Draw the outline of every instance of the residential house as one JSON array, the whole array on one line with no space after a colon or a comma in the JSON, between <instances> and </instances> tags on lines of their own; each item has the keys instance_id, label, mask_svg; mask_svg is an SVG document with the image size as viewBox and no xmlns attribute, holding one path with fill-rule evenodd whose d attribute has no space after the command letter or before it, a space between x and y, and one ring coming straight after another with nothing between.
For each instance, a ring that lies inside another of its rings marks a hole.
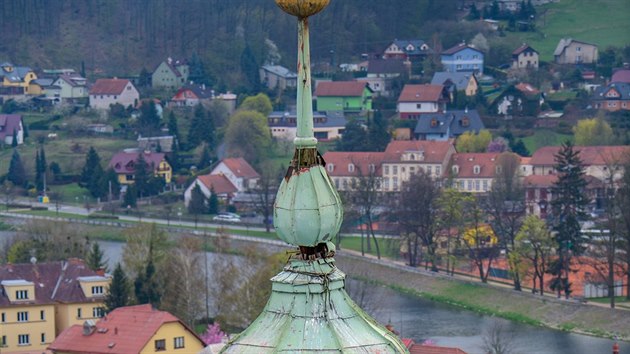
<instances>
[{"instance_id":1,"label":"residential house","mask_svg":"<svg viewBox=\"0 0 630 354\"><path fill-rule=\"evenodd\" d=\"M334 184L337 190L342 191L350 191L355 189L361 179L373 179L377 190L381 190L382 165L385 154L384 152L337 152L329 151L324 154L323 158L326 163L326 169Z\"/></svg>"},{"instance_id":2,"label":"residential house","mask_svg":"<svg viewBox=\"0 0 630 354\"><path fill-rule=\"evenodd\" d=\"M367 71L366 77L357 78L355 81L366 82L373 91L375 96L381 96L390 97L394 91L394 83L396 79L401 79L410 75L411 63L412 62L400 59L389 59L387 60L379 59L368 60L365 70Z\"/></svg>"},{"instance_id":3,"label":"residential house","mask_svg":"<svg viewBox=\"0 0 630 354\"><path fill-rule=\"evenodd\" d=\"M389 143L385 151L382 168L382 191L399 191L401 184L409 180L410 176L421 171L421 170L436 180L441 179L449 163L451 157L455 152L455 148L451 141L423 141L414 140L410 141L393 141Z\"/></svg>"},{"instance_id":4,"label":"residential house","mask_svg":"<svg viewBox=\"0 0 630 354\"><path fill-rule=\"evenodd\" d=\"M551 202L553 198L553 189L554 185L557 181L557 174L548 174L546 175L534 175L526 176L523 181L523 186L525 190L525 197L526 213L538 216L543 219L549 217L552 212L551 207ZM586 196L590 201L590 208L598 209L602 207L601 195L604 189L604 184L602 180L590 175L586 175L585 178L587 185L585 189Z\"/></svg>"},{"instance_id":5,"label":"residential house","mask_svg":"<svg viewBox=\"0 0 630 354\"><path fill-rule=\"evenodd\" d=\"M317 108L318 111L333 111L356 112L360 112L372 110L372 97L373 91L365 82L351 81L340 81L334 82L330 81L318 82L315 92Z\"/></svg>"},{"instance_id":6,"label":"residential house","mask_svg":"<svg viewBox=\"0 0 630 354\"><path fill-rule=\"evenodd\" d=\"M189 84L191 85L186 85L178 89L174 96L170 100L169 106L174 107L191 107L200 104L208 105L215 97L215 91L204 84L199 85L195 84Z\"/></svg>"},{"instance_id":7,"label":"residential house","mask_svg":"<svg viewBox=\"0 0 630 354\"><path fill-rule=\"evenodd\" d=\"M237 188L238 192L243 192L255 188L260 180L260 176L248 162L244 159L239 157L240 158L226 158L222 160L214 167L210 173L212 175L216 175L221 174L227 177L228 180Z\"/></svg>"},{"instance_id":8,"label":"residential house","mask_svg":"<svg viewBox=\"0 0 630 354\"><path fill-rule=\"evenodd\" d=\"M163 178L166 183L170 183L172 176L172 169L170 165L167 161L164 153L159 153L146 151L140 152L137 151L131 152L124 151L114 154L109 163L109 167L114 169L114 170L118 176L118 180L121 185L130 185L134 183L137 164L141 153L147 166L147 170L152 172L154 176Z\"/></svg>"},{"instance_id":9,"label":"residential house","mask_svg":"<svg viewBox=\"0 0 630 354\"><path fill-rule=\"evenodd\" d=\"M213 191L216 194L218 198L229 202L239 191L225 175L221 174L209 174L198 176L188 188L184 191L184 201L187 208L189 204L192 196L192 190L198 185L205 198L210 198Z\"/></svg>"},{"instance_id":10,"label":"residential house","mask_svg":"<svg viewBox=\"0 0 630 354\"><path fill-rule=\"evenodd\" d=\"M0 114L0 142L6 145L12 145L14 136L16 137L17 146L23 144L24 140L24 127L23 123L22 116L17 114Z\"/></svg>"},{"instance_id":11,"label":"residential house","mask_svg":"<svg viewBox=\"0 0 630 354\"><path fill-rule=\"evenodd\" d=\"M137 140L138 142L138 149L142 151L161 152L167 153L171 152L174 140L174 136L170 135L165 136L161 136L145 137L139 136Z\"/></svg>"},{"instance_id":12,"label":"residential house","mask_svg":"<svg viewBox=\"0 0 630 354\"><path fill-rule=\"evenodd\" d=\"M507 118L511 118L514 116L537 116L539 112L541 104L544 102L541 92L530 84L524 83L519 83L519 84L509 86L500 93L490 104L489 112L494 112L499 115L503 115Z\"/></svg>"},{"instance_id":13,"label":"residential house","mask_svg":"<svg viewBox=\"0 0 630 354\"><path fill-rule=\"evenodd\" d=\"M414 132L417 140L429 140L444 141L455 138L461 135L465 132L470 131L476 133L485 128L477 110L459 110L425 114L421 116L416 125Z\"/></svg>"},{"instance_id":14,"label":"residential house","mask_svg":"<svg viewBox=\"0 0 630 354\"><path fill-rule=\"evenodd\" d=\"M597 45L587 43L569 38L562 38L559 42L554 52L554 61L558 64L593 64L597 62L598 58L598 49Z\"/></svg>"},{"instance_id":15,"label":"residential house","mask_svg":"<svg viewBox=\"0 0 630 354\"><path fill-rule=\"evenodd\" d=\"M496 161L500 153L457 153L452 155L449 168L451 168L446 174L451 181L453 187L463 192L476 193L476 194L489 192L492 187L492 183L497 173Z\"/></svg>"},{"instance_id":16,"label":"residential house","mask_svg":"<svg viewBox=\"0 0 630 354\"><path fill-rule=\"evenodd\" d=\"M537 70L539 66L539 53L529 45L523 44L512 52L512 62L511 69L532 69Z\"/></svg>"},{"instance_id":17,"label":"residential house","mask_svg":"<svg viewBox=\"0 0 630 354\"><path fill-rule=\"evenodd\" d=\"M109 109L110 105L118 103L126 107L131 106L135 106L139 100L139 93L133 84L129 80L113 78L114 79L98 79L89 91L89 106L95 109Z\"/></svg>"},{"instance_id":18,"label":"residential house","mask_svg":"<svg viewBox=\"0 0 630 354\"><path fill-rule=\"evenodd\" d=\"M593 108L605 110L610 112L624 110L630 110L630 83L618 82L613 82L605 86L601 86L594 90L593 94L591 97Z\"/></svg>"},{"instance_id":19,"label":"residential house","mask_svg":"<svg viewBox=\"0 0 630 354\"><path fill-rule=\"evenodd\" d=\"M432 85L443 85L449 93L451 102L455 100L454 95L459 91L464 92L466 96L473 96L477 95L479 85L474 73L462 72L435 72L431 82Z\"/></svg>"},{"instance_id":20,"label":"residential house","mask_svg":"<svg viewBox=\"0 0 630 354\"><path fill-rule=\"evenodd\" d=\"M421 60L428 55L434 53L423 40L416 39L408 40L401 40L395 39L384 51L382 57L384 59L400 59L412 61L417 61Z\"/></svg>"},{"instance_id":21,"label":"residential house","mask_svg":"<svg viewBox=\"0 0 630 354\"><path fill-rule=\"evenodd\" d=\"M630 84L630 69L624 68L617 68L619 69L614 69L613 72L610 82L613 83L626 83Z\"/></svg>"},{"instance_id":22,"label":"residential house","mask_svg":"<svg viewBox=\"0 0 630 354\"><path fill-rule=\"evenodd\" d=\"M111 125L100 123L91 123L93 124L88 124L85 129L89 132L101 134L112 134L114 131L114 127Z\"/></svg>"},{"instance_id":23,"label":"residential house","mask_svg":"<svg viewBox=\"0 0 630 354\"><path fill-rule=\"evenodd\" d=\"M278 65L265 65L260 68L260 78L261 82L270 89L278 89L283 90L287 88L297 88L297 73L293 72L286 68L282 66Z\"/></svg>"},{"instance_id":24,"label":"residential house","mask_svg":"<svg viewBox=\"0 0 630 354\"><path fill-rule=\"evenodd\" d=\"M1 81L0 90L0 95L37 95L41 94L41 90L38 85L31 85L31 82L37 79L37 76L31 68L27 67L15 66L8 62L0 63L0 77Z\"/></svg>"},{"instance_id":25,"label":"residential house","mask_svg":"<svg viewBox=\"0 0 630 354\"><path fill-rule=\"evenodd\" d=\"M41 107L44 106L52 106L61 103L61 87L54 84L55 80L51 78L40 78L31 81L31 86L37 85L41 94L33 98L33 101Z\"/></svg>"},{"instance_id":26,"label":"residential house","mask_svg":"<svg viewBox=\"0 0 630 354\"><path fill-rule=\"evenodd\" d=\"M471 46L464 43L462 43L446 50L441 53L441 61L445 71L450 72L472 72L479 76L483 75L484 57L484 53L481 51Z\"/></svg>"},{"instance_id":27,"label":"residential house","mask_svg":"<svg viewBox=\"0 0 630 354\"><path fill-rule=\"evenodd\" d=\"M611 167L619 167L627 154L630 154L630 147L626 146L575 146L574 150L578 152L583 165L585 174L596 178L603 181L609 179L611 171ZM556 174L555 168L556 162L555 156L557 155L561 148L560 146L547 146L538 149L532 155L530 162L532 169L533 175L545 175ZM616 171L615 180L620 179L623 172Z\"/></svg>"},{"instance_id":28,"label":"residential house","mask_svg":"<svg viewBox=\"0 0 630 354\"><path fill-rule=\"evenodd\" d=\"M77 74L63 74L58 77L53 83L54 86L58 86L60 88L60 92L59 97L63 100L74 100L87 98L89 95L89 91L87 85L86 79Z\"/></svg>"},{"instance_id":29,"label":"residential house","mask_svg":"<svg viewBox=\"0 0 630 354\"><path fill-rule=\"evenodd\" d=\"M343 134L347 121L342 111L317 112L313 112L314 136L321 141L326 141L340 138ZM276 138L293 141L297 133L297 115L295 111L288 112L274 111L268 117L268 123L272 136Z\"/></svg>"},{"instance_id":30,"label":"residential house","mask_svg":"<svg viewBox=\"0 0 630 354\"><path fill-rule=\"evenodd\" d=\"M100 353L119 354L176 353L199 353L204 349L205 343L195 332L179 319L168 312L155 309L149 304L116 308L105 317L96 322L86 322L81 325L75 325L62 332L47 348L56 354L87 354Z\"/></svg>"},{"instance_id":31,"label":"residential house","mask_svg":"<svg viewBox=\"0 0 630 354\"><path fill-rule=\"evenodd\" d=\"M96 272L89 269L83 261L78 259L70 259L66 261L41 263L7 264L0 266L0 351L10 353L31 352L43 352L59 333L71 326L86 320L93 320L103 316L104 300L111 279L100 271Z\"/></svg>"},{"instance_id":32,"label":"residential house","mask_svg":"<svg viewBox=\"0 0 630 354\"><path fill-rule=\"evenodd\" d=\"M449 99L448 93L443 85L431 85L427 84L421 85L415 85L407 84L404 87L398 99L397 110L401 119L419 119L423 114L432 113L443 112Z\"/></svg>"},{"instance_id":33,"label":"residential house","mask_svg":"<svg viewBox=\"0 0 630 354\"><path fill-rule=\"evenodd\" d=\"M173 90L182 86L188 82L188 78L190 73L188 64L183 60L174 60L170 57L165 61L161 62L156 68L152 74L152 87L157 88L164 88Z\"/></svg>"}]
</instances>

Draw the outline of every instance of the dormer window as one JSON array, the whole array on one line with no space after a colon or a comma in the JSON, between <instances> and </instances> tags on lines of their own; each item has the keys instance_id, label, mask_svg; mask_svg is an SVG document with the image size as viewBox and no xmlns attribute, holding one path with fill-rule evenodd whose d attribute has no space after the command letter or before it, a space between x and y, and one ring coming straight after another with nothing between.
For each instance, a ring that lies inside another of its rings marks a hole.
<instances>
[{"instance_id":1,"label":"dormer window","mask_svg":"<svg viewBox=\"0 0 630 354\"><path fill-rule=\"evenodd\" d=\"M458 174L459 172L459 167L458 165L454 165L453 167L452 165L452 170L453 174Z\"/></svg>"},{"instance_id":2,"label":"dormer window","mask_svg":"<svg viewBox=\"0 0 630 354\"><path fill-rule=\"evenodd\" d=\"M350 163L349 165L348 163L348 172L352 172L350 173L354 172L355 168L354 164Z\"/></svg>"},{"instance_id":3,"label":"dormer window","mask_svg":"<svg viewBox=\"0 0 630 354\"><path fill-rule=\"evenodd\" d=\"M334 171L334 164L330 163L326 165L327 171L331 173Z\"/></svg>"},{"instance_id":4,"label":"dormer window","mask_svg":"<svg viewBox=\"0 0 630 354\"><path fill-rule=\"evenodd\" d=\"M500 166L496 166L496 168L495 169L497 174L501 173L502 171L502 167ZM525 169L523 166L523 171L525 171Z\"/></svg>"},{"instance_id":5,"label":"dormer window","mask_svg":"<svg viewBox=\"0 0 630 354\"><path fill-rule=\"evenodd\" d=\"M469 118L467 117L463 117L460 121L460 125L463 127L468 127L470 125Z\"/></svg>"},{"instance_id":6,"label":"dormer window","mask_svg":"<svg viewBox=\"0 0 630 354\"><path fill-rule=\"evenodd\" d=\"M93 286L91 287L92 293L92 295L102 295L103 293L103 286Z\"/></svg>"},{"instance_id":7,"label":"dormer window","mask_svg":"<svg viewBox=\"0 0 630 354\"><path fill-rule=\"evenodd\" d=\"M473 168L473 172L476 176L477 175L480 173L480 167L479 165L475 165Z\"/></svg>"},{"instance_id":8,"label":"dormer window","mask_svg":"<svg viewBox=\"0 0 630 354\"><path fill-rule=\"evenodd\" d=\"M26 300L29 298L28 295L28 290L16 290L16 299L19 300Z\"/></svg>"},{"instance_id":9,"label":"dormer window","mask_svg":"<svg viewBox=\"0 0 630 354\"><path fill-rule=\"evenodd\" d=\"M437 127L438 123L437 119L435 118L434 117L431 121L431 127Z\"/></svg>"},{"instance_id":10,"label":"dormer window","mask_svg":"<svg viewBox=\"0 0 630 354\"><path fill-rule=\"evenodd\" d=\"M370 173L374 173L375 171L375 166L374 164L370 164L369 167L369 171Z\"/></svg>"}]
</instances>

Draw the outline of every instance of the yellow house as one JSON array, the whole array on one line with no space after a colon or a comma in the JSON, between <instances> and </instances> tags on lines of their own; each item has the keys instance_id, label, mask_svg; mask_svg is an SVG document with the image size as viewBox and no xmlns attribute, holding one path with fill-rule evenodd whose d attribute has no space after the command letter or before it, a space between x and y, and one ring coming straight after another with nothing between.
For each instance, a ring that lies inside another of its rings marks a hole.
<instances>
[{"instance_id":1,"label":"yellow house","mask_svg":"<svg viewBox=\"0 0 630 354\"><path fill-rule=\"evenodd\" d=\"M85 319L78 319L63 315L71 310L82 307L91 309L95 307L100 311L86 313L86 318L93 319L103 316L104 299L109 283L108 278L89 269L82 260L71 259L67 261L59 262L24 264L9 264L0 266L0 353L13 353L43 351L52 342L57 334L72 324L80 323ZM91 295L92 286L98 287L99 294Z\"/></svg>"},{"instance_id":2,"label":"yellow house","mask_svg":"<svg viewBox=\"0 0 630 354\"><path fill-rule=\"evenodd\" d=\"M192 353L199 353L205 346L204 342L178 318L167 312L154 309L149 303L144 305L130 306L115 309L102 319L97 322L87 321L80 325L75 325L67 329L57 337L48 349L57 354L122 353L128 354L175 353L187 354Z\"/></svg>"},{"instance_id":3,"label":"yellow house","mask_svg":"<svg viewBox=\"0 0 630 354\"><path fill-rule=\"evenodd\" d=\"M38 78L31 68L15 66L10 63L5 62L5 63L0 64L0 75L2 78L2 88L5 94L16 94L20 95L25 94L41 94L41 88L37 85L31 85L31 81L35 80Z\"/></svg>"},{"instance_id":4,"label":"yellow house","mask_svg":"<svg viewBox=\"0 0 630 354\"><path fill-rule=\"evenodd\" d=\"M172 169L170 165L166 160L164 153L146 152L120 152L114 155L109 163L109 167L113 168L118 176L118 180L121 185L130 185L134 183L135 179L136 167L141 156L143 158L147 166L147 171L152 171L155 176L162 177L166 183L170 183L172 178Z\"/></svg>"}]
</instances>

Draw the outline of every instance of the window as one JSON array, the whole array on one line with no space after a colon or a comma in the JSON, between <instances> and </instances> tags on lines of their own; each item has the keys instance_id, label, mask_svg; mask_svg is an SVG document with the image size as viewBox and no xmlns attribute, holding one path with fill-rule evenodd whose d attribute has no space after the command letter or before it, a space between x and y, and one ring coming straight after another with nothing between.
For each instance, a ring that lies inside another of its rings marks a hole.
<instances>
[{"instance_id":1,"label":"window","mask_svg":"<svg viewBox=\"0 0 630 354\"><path fill-rule=\"evenodd\" d=\"M452 165L452 173L454 174L458 174L459 170L459 169L458 165L454 165L453 167Z\"/></svg>"},{"instance_id":2,"label":"window","mask_svg":"<svg viewBox=\"0 0 630 354\"><path fill-rule=\"evenodd\" d=\"M389 166L385 165L387 166L384 166L384 174L387 175L389 174Z\"/></svg>"},{"instance_id":3,"label":"window","mask_svg":"<svg viewBox=\"0 0 630 354\"><path fill-rule=\"evenodd\" d=\"M385 190L389 190L389 178L384 178L383 182L383 186Z\"/></svg>"},{"instance_id":4,"label":"window","mask_svg":"<svg viewBox=\"0 0 630 354\"><path fill-rule=\"evenodd\" d=\"M331 163L327 164L327 171L329 172L333 172L334 170L334 164L329 164Z\"/></svg>"},{"instance_id":5,"label":"window","mask_svg":"<svg viewBox=\"0 0 630 354\"><path fill-rule=\"evenodd\" d=\"M393 166L392 169L392 173L393 175L397 175L398 173L398 166Z\"/></svg>"},{"instance_id":6,"label":"window","mask_svg":"<svg viewBox=\"0 0 630 354\"><path fill-rule=\"evenodd\" d=\"M406 168L404 167L405 166L401 167L401 172L403 175L406 171Z\"/></svg>"},{"instance_id":7,"label":"window","mask_svg":"<svg viewBox=\"0 0 630 354\"><path fill-rule=\"evenodd\" d=\"M456 58L457 60L461 60L462 58L462 56L461 55L457 55Z\"/></svg>"},{"instance_id":8,"label":"window","mask_svg":"<svg viewBox=\"0 0 630 354\"><path fill-rule=\"evenodd\" d=\"M340 185L339 183L339 179L334 179L335 186L338 190Z\"/></svg>"},{"instance_id":9,"label":"window","mask_svg":"<svg viewBox=\"0 0 630 354\"><path fill-rule=\"evenodd\" d=\"M473 55L473 59L478 59L478 55Z\"/></svg>"},{"instance_id":10,"label":"window","mask_svg":"<svg viewBox=\"0 0 630 354\"><path fill-rule=\"evenodd\" d=\"M41 333L41 343L46 343L46 337L45 333Z\"/></svg>"},{"instance_id":11,"label":"window","mask_svg":"<svg viewBox=\"0 0 630 354\"><path fill-rule=\"evenodd\" d=\"M442 175L441 174L441 166L436 166L435 170L435 174L438 176Z\"/></svg>"},{"instance_id":12,"label":"window","mask_svg":"<svg viewBox=\"0 0 630 354\"><path fill-rule=\"evenodd\" d=\"M174 348L177 349L184 348L184 337L175 337L174 340Z\"/></svg>"},{"instance_id":13,"label":"window","mask_svg":"<svg viewBox=\"0 0 630 354\"><path fill-rule=\"evenodd\" d=\"M28 320L28 313L27 311L17 312L17 321L20 322L27 322Z\"/></svg>"},{"instance_id":14,"label":"window","mask_svg":"<svg viewBox=\"0 0 630 354\"><path fill-rule=\"evenodd\" d=\"M6 322L6 317L5 313L2 313L1 316L1 322Z\"/></svg>"},{"instance_id":15,"label":"window","mask_svg":"<svg viewBox=\"0 0 630 354\"><path fill-rule=\"evenodd\" d=\"M581 47L577 47L576 50L576 52L581 52Z\"/></svg>"},{"instance_id":16,"label":"window","mask_svg":"<svg viewBox=\"0 0 630 354\"><path fill-rule=\"evenodd\" d=\"M456 65L456 69L462 69L462 65L461 64L457 64L459 65Z\"/></svg>"},{"instance_id":17,"label":"window","mask_svg":"<svg viewBox=\"0 0 630 354\"><path fill-rule=\"evenodd\" d=\"M92 295L99 295L103 294L103 286L92 286L91 291L92 289Z\"/></svg>"},{"instance_id":18,"label":"window","mask_svg":"<svg viewBox=\"0 0 630 354\"><path fill-rule=\"evenodd\" d=\"M487 180L483 180L482 185L482 187L483 191L487 191L488 189L488 182Z\"/></svg>"},{"instance_id":19,"label":"window","mask_svg":"<svg viewBox=\"0 0 630 354\"><path fill-rule=\"evenodd\" d=\"M398 190L398 179L397 177L393 177L393 190L396 191Z\"/></svg>"},{"instance_id":20,"label":"window","mask_svg":"<svg viewBox=\"0 0 630 354\"><path fill-rule=\"evenodd\" d=\"M155 340L155 350L158 351L162 351L166 350L165 339L158 339L160 340Z\"/></svg>"},{"instance_id":21,"label":"window","mask_svg":"<svg viewBox=\"0 0 630 354\"><path fill-rule=\"evenodd\" d=\"M77 310L77 318L80 318L78 319L82 318L82 310L83 309L79 308Z\"/></svg>"},{"instance_id":22,"label":"window","mask_svg":"<svg viewBox=\"0 0 630 354\"><path fill-rule=\"evenodd\" d=\"M354 172L355 168L354 164L350 163L352 164L348 164L348 172Z\"/></svg>"},{"instance_id":23,"label":"window","mask_svg":"<svg viewBox=\"0 0 630 354\"><path fill-rule=\"evenodd\" d=\"M374 164L370 164L369 167L369 171L370 173L374 173L376 169L375 170L375 166Z\"/></svg>"},{"instance_id":24,"label":"window","mask_svg":"<svg viewBox=\"0 0 630 354\"><path fill-rule=\"evenodd\" d=\"M7 340L6 335L2 335L1 342L0 341L0 346L7 346Z\"/></svg>"},{"instance_id":25,"label":"window","mask_svg":"<svg viewBox=\"0 0 630 354\"><path fill-rule=\"evenodd\" d=\"M432 166L427 166L426 169L427 175L429 175L429 177L432 173Z\"/></svg>"},{"instance_id":26,"label":"window","mask_svg":"<svg viewBox=\"0 0 630 354\"><path fill-rule=\"evenodd\" d=\"M21 300L29 299L28 298L28 290L16 290L16 299Z\"/></svg>"},{"instance_id":27,"label":"window","mask_svg":"<svg viewBox=\"0 0 630 354\"><path fill-rule=\"evenodd\" d=\"M19 335L18 336L18 345L29 345L30 343L30 338L29 334L21 334Z\"/></svg>"},{"instance_id":28,"label":"window","mask_svg":"<svg viewBox=\"0 0 630 354\"><path fill-rule=\"evenodd\" d=\"M45 320L45 312L44 310L40 310L40 320Z\"/></svg>"},{"instance_id":29,"label":"window","mask_svg":"<svg viewBox=\"0 0 630 354\"><path fill-rule=\"evenodd\" d=\"M410 174L416 173L415 172L415 166L410 166L409 169Z\"/></svg>"},{"instance_id":30,"label":"window","mask_svg":"<svg viewBox=\"0 0 630 354\"><path fill-rule=\"evenodd\" d=\"M419 104L416 104L416 108L419 109L421 109L421 103L417 103Z\"/></svg>"},{"instance_id":31,"label":"window","mask_svg":"<svg viewBox=\"0 0 630 354\"><path fill-rule=\"evenodd\" d=\"M479 165L475 165L473 168L473 172L476 176L477 175L480 173L480 167Z\"/></svg>"},{"instance_id":32,"label":"window","mask_svg":"<svg viewBox=\"0 0 630 354\"><path fill-rule=\"evenodd\" d=\"M479 180L475 180L475 189L476 191L480 191L480 182Z\"/></svg>"},{"instance_id":33,"label":"window","mask_svg":"<svg viewBox=\"0 0 630 354\"><path fill-rule=\"evenodd\" d=\"M438 124L437 119L433 118L431 121L431 127L436 127Z\"/></svg>"},{"instance_id":34,"label":"window","mask_svg":"<svg viewBox=\"0 0 630 354\"><path fill-rule=\"evenodd\" d=\"M104 309L101 307L94 307L93 310L93 317L98 318L100 318L104 316Z\"/></svg>"}]
</instances>

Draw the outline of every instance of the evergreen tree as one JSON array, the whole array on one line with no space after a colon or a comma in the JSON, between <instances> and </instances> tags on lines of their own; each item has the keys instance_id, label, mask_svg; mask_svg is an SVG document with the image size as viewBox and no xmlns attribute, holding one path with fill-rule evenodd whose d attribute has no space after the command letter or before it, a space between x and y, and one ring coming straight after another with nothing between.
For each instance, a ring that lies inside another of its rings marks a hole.
<instances>
[{"instance_id":1,"label":"evergreen tree","mask_svg":"<svg viewBox=\"0 0 630 354\"><path fill-rule=\"evenodd\" d=\"M131 186L128 186L125 194L123 200L122 207L126 208L130 207L135 208L137 205L137 190L134 185L129 185Z\"/></svg>"},{"instance_id":2,"label":"evergreen tree","mask_svg":"<svg viewBox=\"0 0 630 354\"><path fill-rule=\"evenodd\" d=\"M39 191L43 191L43 176L41 166L40 155L39 150L36 151L35 166L35 179L36 189L39 193Z\"/></svg>"},{"instance_id":3,"label":"evergreen tree","mask_svg":"<svg viewBox=\"0 0 630 354\"><path fill-rule=\"evenodd\" d=\"M195 107L193 119L192 119L188 135L188 147L193 148L206 141L210 149L214 151L215 137L214 138L215 130L214 122L211 116L209 116L203 106L200 104Z\"/></svg>"},{"instance_id":4,"label":"evergreen tree","mask_svg":"<svg viewBox=\"0 0 630 354\"><path fill-rule=\"evenodd\" d=\"M95 173L99 172L98 168L100 167L100 157L94 148L92 146L86 155L86 160L81 172L80 181L83 186L87 187L90 182L94 177Z\"/></svg>"},{"instance_id":5,"label":"evergreen tree","mask_svg":"<svg viewBox=\"0 0 630 354\"><path fill-rule=\"evenodd\" d=\"M559 296L562 289L567 299L571 292L569 278L571 257L577 255L581 255L585 249L579 222L586 219L586 210L589 200L584 191L587 185L583 164L579 156L579 151L575 151L572 143L569 141L563 144L559 152L555 155L557 179L552 188L552 193L554 197L551 202L552 220L552 228L556 231L555 238L557 245L558 260L554 266L550 268L555 276L554 286L558 291Z\"/></svg>"},{"instance_id":6,"label":"evergreen tree","mask_svg":"<svg viewBox=\"0 0 630 354\"><path fill-rule=\"evenodd\" d=\"M249 45L246 46L242 53L240 60L241 71L243 75L249 83L248 92L260 92L261 86L259 70L259 66L253 53Z\"/></svg>"},{"instance_id":7,"label":"evergreen tree","mask_svg":"<svg viewBox=\"0 0 630 354\"><path fill-rule=\"evenodd\" d=\"M149 258L144 274L139 274L134 283L135 296L138 304L151 304L155 307L159 307L161 296L159 289L160 288L157 282L156 275L156 270L150 253Z\"/></svg>"},{"instance_id":8,"label":"evergreen tree","mask_svg":"<svg viewBox=\"0 0 630 354\"><path fill-rule=\"evenodd\" d=\"M139 153L134 168L134 184L136 188L137 192L140 197L149 195L149 181L151 176L148 165L144 157L144 153Z\"/></svg>"},{"instance_id":9,"label":"evergreen tree","mask_svg":"<svg viewBox=\"0 0 630 354\"><path fill-rule=\"evenodd\" d=\"M517 139L514 143L510 142L509 146L511 151L523 157L530 156L530 152L529 151L525 145L522 139Z\"/></svg>"},{"instance_id":10,"label":"evergreen tree","mask_svg":"<svg viewBox=\"0 0 630 354\"><path fill-rule=\"evenodd\" d=\"M472 4L470 10L468 17L468 19L472 21L479 20L480 18L480 14L478 9L477 8L475 3Z\"/></svg>"},{"instance_id":11,"label":"evergreen tree","mask_svg":"<svg viewBox=\"0 0 630 354\"><path fill-rule=\"evenodd\" d=\"M369 151L368 143L368 135L363 125L356 119L352 119L346 124L342 138L337 141L336 146L336 151Z\"/></svg>"},{"instance_id":12,"label":"evergreen tree","mask_svg":"<svg viewBox=\"0 0 630 354\"><path fill-rule=\"evenodd\" d=\"M144 66L140 71L138 81L138 86L143 87L150 87L151 85L152 78L152 74L149 72L147 70Z\"/></svg>"},{"instance_id":13,"label":"evergreen tree","mask_svg":"<svg viewBox=\"0 0 630 354\"><path fill-rule=\"evenodd\" d=\"M167 125L168 129L170 135L173 136L173 144L177 144L180 139L178 126L176 117L173 111L170 111Z\"/></svg>"},{"instance_id":14,"label":"evergreen tree","mask_svg":"<svg viewBox=\"0 0 630 354\"><path fill-rule=\"evenodd\" d=\"M120 191L120 184L118 180L118 176L113 168L109 168L100 176L98 184L98 194L94 197L107 198L110 202L113 198L118 198ZM111 185L111 200L110 199L110 183Z\"/></svg>"},{"instance_id":15,"label":"evergreen tree","mask_svg":"<svg viewBox=\"0 0 630 354\"><path fill-rule=\"evenodd\" d=\"M117 264L113 273L111 282L109 287L108 292L105 298L105 307L107 312L110 312L115 309L119 307L123 307L128 305L130 298L129 285L127 277L120 263Z\"/></svg>"},{"instance_id":16,"label":"evergreen tree","mask_svg":"<svg viewBox=\"0 0 630 354\"><path fill-rule=\"evenodd\" d=\"M16 129L13 129L12 138L12 142L11 144L13 148L14 148L18 146L17 133Z\"/></svg>"},{"instance_id":17,"label":"evergreen tree","mask_svg":"<svg viewBox=\"0 0 630 354\"><path fill-rule=\"evenodd\" d=\"M215 192L213 187L211 187L210 196L208 202L208 213L211 214L218 214L219 210L219 203L217 195Z\"/></svg>"},{"instance_id":18,"label":"evergreen tree","mask_svg":"<svg viewBox=\"0 0 630 354\"><path fill-rule=\"evenodd\" d=\"M368 139L370 147L368 151L384 151L390 141L390 135L388 131L387 121L382 117L381 111L376 111L372 120L370 123L368 130Z\"/></svg>"},{"instance_id":19,"label":"evergreen tree","mask_svg":"<svg viewBox=\"0 0 630 354\"><path fill-rule=\"evenodd\" d=\"M25 186L27 181L26 177L26 173L20 156L16 148L14 151L11 159L7 177L7 179L15 185L21 187Z\"/></svg>"},{"instance_id":20,"label":"evergreen tree","mask_svg":"<svg viewBox=\"0 0 630 354\"><path fill-rule=\"evenodd\" d=\"M211 153L209 148L207 144L204 144L200 158L197 167L200 170L204 169L210 166L211 162Z\"/></svg>"},{"instance_id":21,"label":"evergreen tree","mask_svg":"<svg viewBox=\"0 0 630 354\"><path fill-rule=\"evenodd\" d=\"M203 214L206 210L206 198L201 189L198 183L193 188L191 192L191 198L188 205L188 213L195 215Z\"/></svg>"},{"instance_id":22,"label":"evergreen tree","mask_svg":"<svg viewBox=\"0 0 630 354\"><path fill-rule=\"evenodd\" d=\"M196 52L193 52L192 56L189 63L190 72L189 76L189 80L197 84L212 85L214 80L210 78L206 71L203 63Z\"/></svg>"},{"instance_id":23,"label":"evergreen tree","mask_svg":"<svg viewBox=\"0 0 630 354\"><path fill-rule=\"evenodd\" d=\"M94 242L86 258L86 262L89 268L94 271L101 269L106 270L107 261L104 258L104 252L102 251L98 242Z\"/></svg>"},{"instance_id":24,"label":"evergreen tree","mask_svg":"<svg viewBox=\"0 0 630 354\"><path fill-rule=\"evenodd\" d=\"M155 102L152 100L147 100L149 101L144 101L140 108L139 127L140 131L146 134L150 134L155 132L159 129L161 121L156 108Z\"/></svg>"}]
</instances>

